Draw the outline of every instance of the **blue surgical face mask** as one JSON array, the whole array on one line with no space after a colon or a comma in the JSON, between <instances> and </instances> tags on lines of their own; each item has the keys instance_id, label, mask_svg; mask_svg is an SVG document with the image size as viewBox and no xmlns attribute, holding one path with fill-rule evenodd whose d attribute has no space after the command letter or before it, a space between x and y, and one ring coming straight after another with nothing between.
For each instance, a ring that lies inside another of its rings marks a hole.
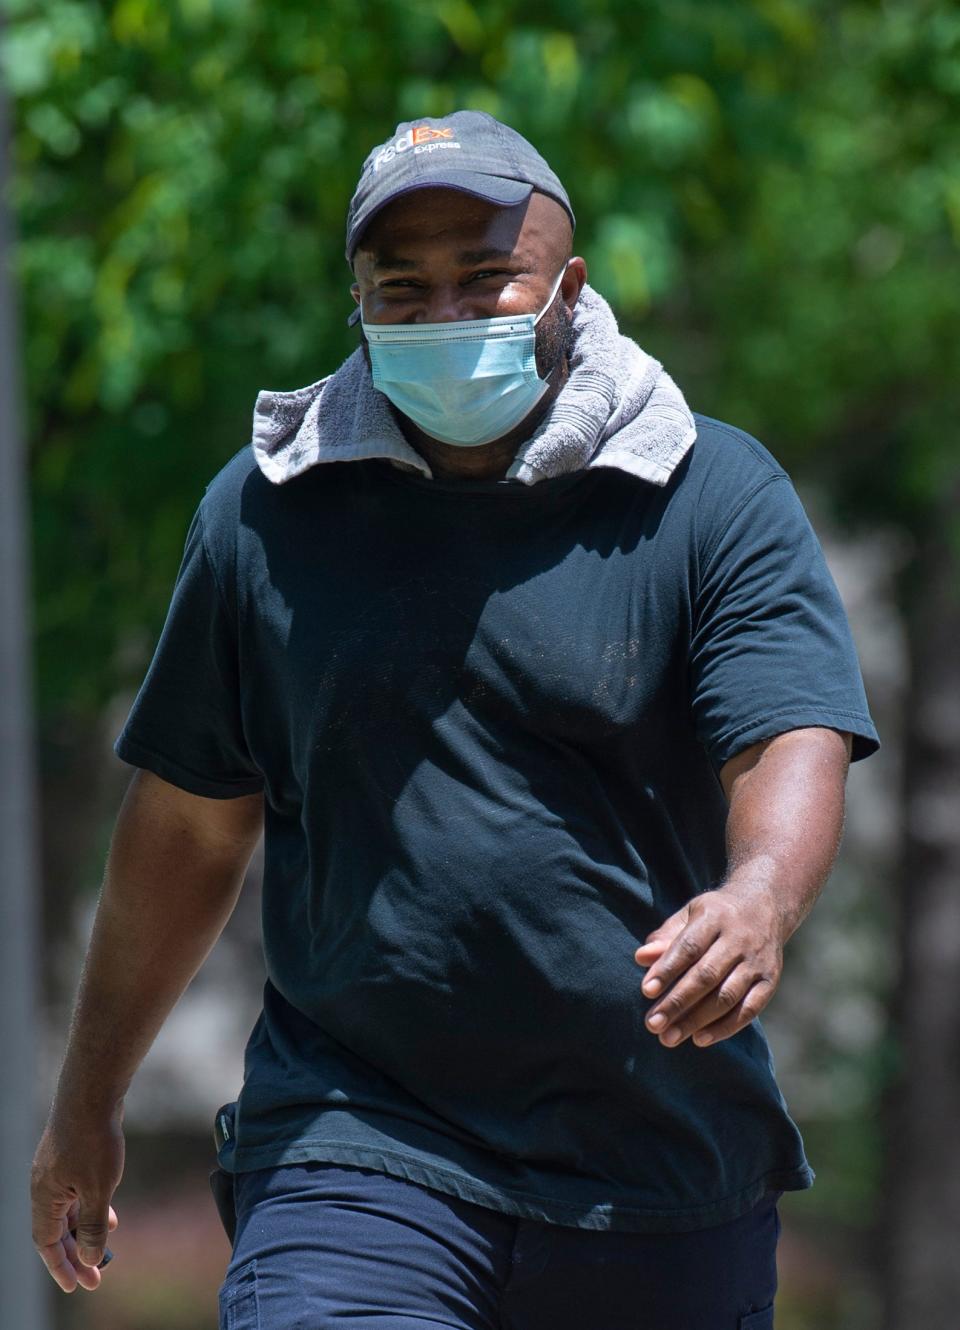
<instances>
[{"instance_id":1,"label":"blue surgical face mask","mask_svg":"<svg viewBox=\"0 0 960 1330\"><path fill-rule=\"evenodd\" d=\"M506 435L530 413L550 386L536 373L536 325L554 302L567 268L564 264L548 300L539 313L442 323L362 324L369 350L374 385L427 435L445 443L477 447Z\"/></svg>"}]
</instances>

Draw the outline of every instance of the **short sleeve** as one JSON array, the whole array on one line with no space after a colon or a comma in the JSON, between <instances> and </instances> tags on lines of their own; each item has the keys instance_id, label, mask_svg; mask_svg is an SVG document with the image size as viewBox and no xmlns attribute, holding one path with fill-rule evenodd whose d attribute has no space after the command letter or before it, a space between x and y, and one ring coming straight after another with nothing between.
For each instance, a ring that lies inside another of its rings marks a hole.
<instances>
[{"instance_id":1,"label":"short sleeve","mask_svg":"<svg viewBox=\"0 0 960 1330\"><path fill-rule=\"evenodd\" d=\"M242 725L236 624L218 584L204 539L202 507L192 522L163 631L145 679L114 749L123 761L145 769L193 794L226 799L260 791L264 783L248 752Z\"/></svg>"},{"instance_id":2,"label":"short sleeve","mask_svg":"<svg viewBox=\"0 0 960 1330\"><path fill-rule=\"evenodd\" d=\"M692 709L696 731L717 768L751 744L792 729L821 726L853 733L853 760L869 756L879 745L867 704L856 653L843 606L818 541L788 476L779 471L759 483L710 538L701 553L689 666Z\"/></svg>"}]
</instances>

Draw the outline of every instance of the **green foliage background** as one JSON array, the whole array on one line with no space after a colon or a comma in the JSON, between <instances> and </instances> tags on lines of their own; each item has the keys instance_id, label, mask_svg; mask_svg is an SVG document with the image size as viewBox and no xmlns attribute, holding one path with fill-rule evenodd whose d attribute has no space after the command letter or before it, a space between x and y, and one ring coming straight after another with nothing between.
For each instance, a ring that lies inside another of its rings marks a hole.
<instances>
[{"instance_id":1,"label":"green foliage background","mask_svg":"<svg viewBox=\"0 0 960 1330\"><path fill-rule=\"evenodd\" d=\"M365 154L402 119L467 107L491 110L533 139L568 185L579 219L577 246L628 331L665 362L697 407L753 430L792 468L821 475L842 512L923 527L956 473L958 274L960 219L960 9L944 0L832 3L815 0L549 0L325 0L113 0L4 0L9 23L2 64L17 107L15 206L19 226L35 512L40 701L44 716L90 710L140 674L166 604L188 516L216 466L247 442L255 390L296 386L328 374L350 350L348 276L342 253L343 216Z\"/></svg>"}]
</instances>

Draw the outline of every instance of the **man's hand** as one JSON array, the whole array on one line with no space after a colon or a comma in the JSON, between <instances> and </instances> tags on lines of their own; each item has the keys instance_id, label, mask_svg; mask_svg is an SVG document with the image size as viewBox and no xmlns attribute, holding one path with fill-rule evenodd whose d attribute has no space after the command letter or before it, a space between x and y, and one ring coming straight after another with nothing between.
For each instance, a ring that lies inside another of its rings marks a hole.
<instances>
[{"instance_id":1,"label":"man's hand","mask_svg":"<svg viewBox=\"0 0 960 1330\"><path fill-rule=\"evenodd\" d=\"M109 1203L123 1172L124 1142L119 1114L86 1128L73 1121L60 1125L54 1117L42 1136L33 1162L32 1177L33 1239L39 1253L54 1280L64 1292L71 1293L79 1286L92 1291L101 1284L101 1272L97 1267L104 1255L108 1232L117 1228L118 1218Z\"/></svg>"},{"instance_id":2,"label":"man's hand","mask_svg":"<svg viewBox=\"0 0 960 1330\"><path fill-rule=\"evenodd\" d=\"M665 1046L675 1047L691 1036L699 1047L731 1037L750 1023L766 1006L779 983L784 959L780 917L767 891L737 893L728 887L698 895L651 933L634 955L638 965L651 967L640 988L651 999L663 995L647 1013L646 1024Z\"/></svg>"},{"instance_id":3,"label":"man's hand","mask_svg":"<svg viewBox=\"0 0 960 1330\"><path fill-rule=\"evenodd\" d=\"M692 1035L694 1044L704 1047L742 1031L767 1005L780 982L784 944L807 915L827 878L839 845L843 816L844 784L851 753L851 735L820 727L792 730L748 747L724 764L719 776L729 803L727 825L728 879L721 888L697 895L649 935L635 953L637 964L650 968L641 985L642 993L657 1001L647 1014L646 1023L666 1047L675 1047Z\"/></svg>"}]
</instances>

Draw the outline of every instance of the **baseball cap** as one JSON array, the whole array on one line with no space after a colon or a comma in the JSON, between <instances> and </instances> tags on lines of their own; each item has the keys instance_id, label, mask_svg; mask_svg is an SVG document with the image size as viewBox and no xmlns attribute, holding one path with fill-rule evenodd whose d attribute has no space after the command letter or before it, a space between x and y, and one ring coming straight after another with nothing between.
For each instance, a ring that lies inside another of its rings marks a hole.
<instances>
[{"instance_id":1,"label":"baseball cap","mask_svg":"<svg viewBox=\"0 0 960 1330\"><path fill-rule=\"evenodd\" d=\"M347 214L346 257L350 264L363 232L377 213L395 198L422 187L445 187L458 190L503 206L517 205L527 199L535 188L559 202L575 227L575 218L566 192L558 177L535 148L521 134L484 112L464 110L439 118L424 117L410 122L401 122L388 140L371 151L366 160Z\"/></svg>"}]
</instances>

